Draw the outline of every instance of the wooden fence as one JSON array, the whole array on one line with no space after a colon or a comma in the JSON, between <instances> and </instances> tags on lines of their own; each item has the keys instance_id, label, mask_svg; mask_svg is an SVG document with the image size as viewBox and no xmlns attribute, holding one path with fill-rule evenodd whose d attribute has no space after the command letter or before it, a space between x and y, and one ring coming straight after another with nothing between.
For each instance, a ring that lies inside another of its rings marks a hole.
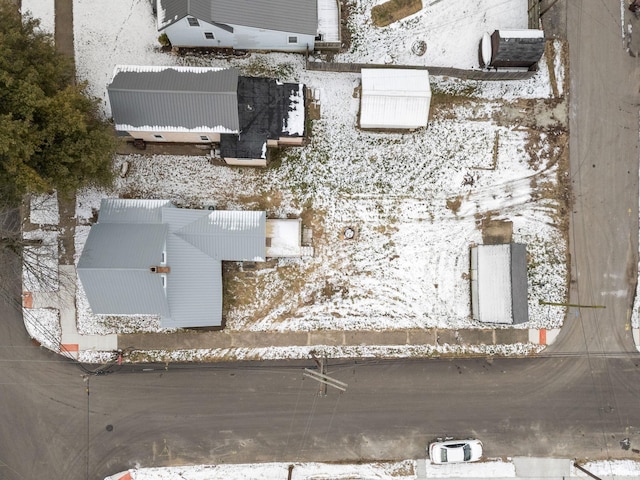
<instances>
[{"instance_id":1,"label":"wooden fence","mask_svg":"<svg viewBox=\"0 0 640 480\"><path fill-rule=\"evenodd\" d=\"M521 80L529 79L535 75L535 71L477 70L469 70L446 67L424 66L404 66L377 64L343 63L323 62L306 61L306 70L319 71L345 72L348 73L360 73L361 69L366 68L391 68L414 69L428 70L431 75L438 76L446 76L460 78L466 80L482 80L486 81Z\"/></svg>"}]
</instances>

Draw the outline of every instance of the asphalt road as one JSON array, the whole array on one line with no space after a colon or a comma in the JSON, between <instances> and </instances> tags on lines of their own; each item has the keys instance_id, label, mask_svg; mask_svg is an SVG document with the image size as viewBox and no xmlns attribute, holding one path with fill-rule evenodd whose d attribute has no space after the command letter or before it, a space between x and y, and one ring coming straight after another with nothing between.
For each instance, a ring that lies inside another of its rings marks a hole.
<instances>
[{"instance_id":1,"label":"asphalt road","mask_svg":"<svg viewBox=\"0 0 640 480\"><path fill-rule=\"evenodd\" d=\"M633 449L640 449L640 358L632 344L628 318L635 285L638 244L638 93L640 85L636 60L623 51L617 2L571 0L567 3L568 32L571 49L571 174L576 201L572 218L572 302L587 305L605 305L605 309L572 309L560 338L545 358L444 360L330 363L329 374L349 384L345 394L330 389L326 397L318 396L318 384L302 377L302 363L249 364L127 367L111 375L85 378L80 367L30 344L20 317L18 288L0 299L0 478L8 480L45 478L64 479L97 479L134 465L157 466L168 464L311 460L397 459L423 456L427 442L440 434L481 437L489 456L534 455L579 458L639 458ZM619 441L630 439L631 449L623 451Z\"/></svg>"},{"instance_id":2,"label":"asphalt road","mask_svg":"<svg viewBox=\"0 0 640 480\"><path fill-rule=\"evenodd\" d=\"M572 0L567 2L567 33L570 49L571 80L570 91L570 149L571 181L575 201L571 221L571 280L570 303L592 307L602 306L607 308L572 308L553 351L587 352L635 352L630 330L630 316L637 278L638 250L638 114L640 78L637 59L630 56L624 49L620 23L620 2Z\"/></svg>"}]
</instances>

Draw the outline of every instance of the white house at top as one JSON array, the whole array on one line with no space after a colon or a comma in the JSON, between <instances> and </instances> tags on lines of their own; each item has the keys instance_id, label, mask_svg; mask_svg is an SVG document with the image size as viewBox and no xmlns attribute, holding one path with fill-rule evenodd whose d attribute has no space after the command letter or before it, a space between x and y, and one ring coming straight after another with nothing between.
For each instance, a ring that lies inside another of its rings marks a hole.
<instances>
[{"instance_id":1,"label":"white house at top","mask_svg":"<svg viewBox=\"0 0 640 480\"><path fill-rule=\"evenodd\" d=\"M268 257L312 255L312 248L301 246L301 224L299 219L266 219L266 213L258 211L235 211L203 210L177 208L167 200L102 199L98 222L92 226L77 266L78 275L93 313L100 315L152 315L160 317L162 328L222 326L222 261L263 261Z\"/></svg>"},{"instance_id":2,"label":"white house at top","mask_svg":"<svg viewBox=\"0 0 640 480\"><path fill-rule=\"evenodd\" d=\"M528 288L526 254L526 246L522 244L511 243L495 245L478 245L471 248L471 285L472 315L475 320L488 323L509 324L519 324L528 321Z\"/></svg>"},{"instance_id":3,"label":"white house at top","mask_svg":"<svg viewBox=\"0 0 640 480\"><path fill-rule=\"evenodd\" d=\"M415 129L428 125L431 95L428 71L419 69L403 69L378 68L361 70L362 82L359 126L364 129Z\"/></svg>"},{"instance_id":4,"label":"white house at top","mask_svg":"<svg viewBox=\"0 0 640 480\"><path fill-rule=\"evenodd\" d=\"M184 47L205 47L302 52L314 50L316 37L320 40L322 36L318 29L318 7L317 0L157 0L157 22L159 32L166 34L173 46Z\"/></svg>"},{"instance_id":5,"label":"white house at top","mask_svg":"<svg viewBox=\"0 0 640 480\"><path fill-rule=\"evenodd\" d=\"M220 147L220 154L227 164L266 166L267 148L282 145L302 145L305 135L305 102L306 90L302 84L282 83L275 79L240 76L235 68L186 67L116 66L112 81L107 90L116 132L147 142L217 143Z\"/></svg>"}]
</instances>

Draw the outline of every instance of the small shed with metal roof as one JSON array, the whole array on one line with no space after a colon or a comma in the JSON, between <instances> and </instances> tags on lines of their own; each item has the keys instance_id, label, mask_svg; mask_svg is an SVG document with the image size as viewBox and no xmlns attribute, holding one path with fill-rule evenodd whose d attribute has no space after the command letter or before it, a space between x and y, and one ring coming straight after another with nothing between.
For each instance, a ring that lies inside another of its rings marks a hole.
<instances>
[{"instance_id":1,"label":"small shed with metal roof","mask_svg":"<svg viewBox=\"0 0 640 480\"><path fill-rule=\"evenodd\" d=\"M157 22L158 30L166 35L173 46L186 47L231 48L237 49L292 51L303 52L314 49L315 38L318 34L318 13L317 0L256 0L248 1L226 0L157 0Z\"/></svg>"},{"instance_id":2,"label":"small shed with metal roof","mask_svg":"<svg viewBox=\"0 0 640 480\"><path fill-rule=\"evenodd\" d=\"M232 211L180 209L165 200L102 199L98 224L92 226L77 266L78 274L93 313L109 315L158 315L163 328L220 326L222 322L222 261L260 261L266 259L266 213L257 211Z\"/></svg>"},{"instance_id":3,"label":"small shed with metal roof","mask_svg":"<svg viewBox=\"0 0 640 480\"><path fill-rule=\"evenodd\" d=\"M472 315L474 319L484 323L515 324L525 323L528 319L528 290L526 248L525 244L510 243L495 245L479 245L471 247L471 287Z\"/></svg>"},{"instance_id":4,"label":"small shed with metal roof","mask_svg":"<svg viewBox=\"0 0 640 480\"><path fill-rule=\"evenodd\" d=\"M426 126L428 122L431 98L431 91L428 71L423 69L374 68L361 70L362 82L359 126L364 129L414 129Z\"/></svg>"},{"instance_id":5,"label":"small shed with metal roof","mask_svg":"<svg viewBox=\"0 0 640 480\"><path fill-rule=\"evenodd\" d=\"M490 36L488 33L484 35L481 41L480 50L482 62L486 68L509 68L522 67L530 69L536 65L544 53L546 43L543 30L535 29L525 29L523 30L495 30Z\"/></svg>"}]
</instances>

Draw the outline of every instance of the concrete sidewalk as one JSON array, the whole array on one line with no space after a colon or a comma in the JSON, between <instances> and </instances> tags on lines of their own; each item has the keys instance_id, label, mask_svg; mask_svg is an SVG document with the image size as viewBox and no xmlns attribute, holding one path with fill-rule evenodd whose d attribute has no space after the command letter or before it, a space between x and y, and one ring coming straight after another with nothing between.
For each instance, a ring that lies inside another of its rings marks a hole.
<instances>
[{"instance_id":1,"label":"concrete sidewalk","mask_svg":"<svg viewBox=\"0 0 640 480\"><path fill-rule=\"evenodd\" d=\"M147 333L118 335L118 344L120 348L134 348L140 350L164 349L168 350L183 349L232 349L285 347L292 346L314 346L318 345L339 347L358 346L404 346L408 345L437 347L447 345L467 346L476 345L499 345L524 343L545 344L555 332L521 329L471 329L461 330L439 329L412 329L410 330L360 331L350 331L329 330L301 332L297 331L287 332L260 331L256 332L246 331L208 331L200 332L187 330L169 334L159 333Z\"/></svg>"}]
</instances>

